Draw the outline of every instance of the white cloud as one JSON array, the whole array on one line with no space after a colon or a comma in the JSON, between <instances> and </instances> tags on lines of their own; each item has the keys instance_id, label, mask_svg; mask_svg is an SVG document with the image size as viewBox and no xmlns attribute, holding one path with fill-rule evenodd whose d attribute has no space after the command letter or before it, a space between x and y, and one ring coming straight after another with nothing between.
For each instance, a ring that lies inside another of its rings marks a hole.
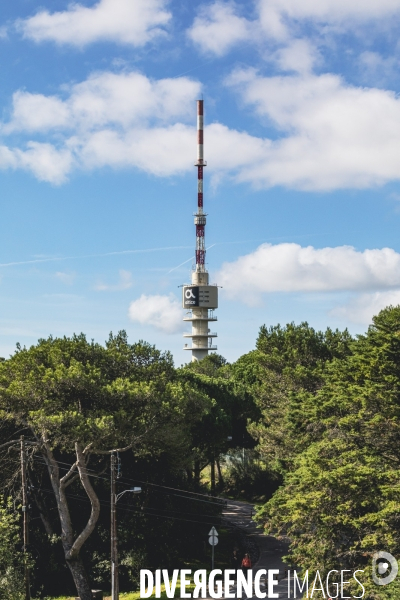
<instances>
[{"instance_id":1,"label":"white cloud","mask_svg":"<svg viewBox=\"0 0 400 600\"><path fill-rule=\"evenodd\" d=\"M71 4L67 11L51 13L45 10L40 11L34 16L18 22L16 27L23 32L24 37L32 39L36 42L51 41L61 44L66 44L81 47L94 42L103 41L109 41L136 46L142 46L156 37L165 33L165 27L171 19L171 13L166 10L166 0L101 0L92 7L87 7L81 4Z\"/></svg>"},{"instance_id":2,"label":"white cloud","mask_svg":"<svg viewBox=\"0 0 400 600\"><path fill-rule=\"evenodd\" d=\"M276 63L282 71L294 71L300 73L306 73L311 72L315 64L319 61L320 57L317 49L309 40L303 39L294 39L283 47L276 51L274 58Z\"/></svg>"},{"instance_id":3,"label":"white cloud","mask_svg":"<svg viewBox=\"0 0 400 600\"><path fill-rule=\"evenodd\" d=\"M195 137L195 129L180 124L168 127L158 128L144 128L132 129L126 132L120 132L108 129L93 133L88 136L80 138L72 138L68 143L80 157L85 168L99 168L104 166L121 167L137 167L149 173L159 176L167 176L182 172L191 168L191 163L187 158L195 155L195 147L193 141Z\"/></svg>"},{"instance_id":4,"label":"white cloud","mask_svg":"<svg viewBox=\"0 0 400 600\"><path fill-rule=\"evenodd\" d=\"M106 284L103 282L98 282L95 286L96 291L121 291L129 289L133 286L132 272L120 268L119 273L119 281L115 284Z\"/></svg>"},{"instance_id":5,"label":"white cloud","mask_svg":"<svg viewBox=\"0 0 400 600\"><path fill-rule=\"evenodd\" d=\"M295 47L280 58L288 68L297 69L301 74L262 78L254 69L238 70L232 73L225 83L239 94L244 104L252 108L258 118L276 129L276 139L257 137L245 132L231 129L221 123L212 123L205 128L206 157L215 181L224 175L259 188L280 185L296 189L317 190L371 187L400 179L400 100L392 91L348 85L340 77L331 74L315 75L308 73L313 57L313 48L298 40L304 52L296 57ZM157 176L168 176L190 170L192 162L187 157L195 157L195 134L194 119L195 101L201 90L199 82L183 77L172 79L152 80L137 72L119 74L103 72L94 74L84 81L64 89L62 94L49 96L19 91L14 94L10 120L0 126L3 137L18 132L28 139L17 148L0 145L0 169L19 168L31 171L37 178L59 184L66 180L73 169L93 169L109 166L115 168L135 167ZM46 144L40 140L45 134Z\"/></svg>"},{"instance_id":6,"label":"white cloud","mask_svg":"<svg viewBox=\"0 0 400 600\"><path fill-rule=\"evenodd\" d=\"M372 322L372 317L378 314L384 308L391 305L396 306L400 305L400 290L390 290L392 291L377 292L369 294L362 294L357 297L351 299L349 302L330 311L330 315L344 320L362 324L368 324Z\"/></svg>"},{"instance_id":7,"label":"white cloud","mask_svg":"<svg viewBox=\"0 0 400 600\"><path fill-rule=\"evenodd\" d=\"M360 53L359 60L359 70L364 80L369 81L373 80L376 86L385 86L389 81L391 84L398 79L398 60L396 56L391 56L385 57L376 52L368 51Z\"/></svg>"},{"instance_id":8,"label":"white cloud","mask_svg":"<svg viewBox=\"0 0 400 600\"><path fill-rule=\"evenodd\" d=\"M294 23L301 20L306 20L321 24L338 24L348 29L354 27L354 22L364 22L393 16L398 14L400 7L400 0L382 0L378 2L374 0L304 0L300 1L294 0L259 0L259 16L261 24L266 31L277 36L284 36L287 31L286 26L288 22Z\"/></svg>"},{"instance_id":9,"label":"white cloud","mask_svg":"<svg viewBox=\"0 0 400 600\"><path fill-rule=\"evenodd\" d=\"M28 141L26 150L17 149L13 151L15 158L15 166L30 171L35 175L37 179L55 184L60 184L66 181L67 175L70 171L73 163L73 158L71 152L67 149L58 149L51 144Z\"/></svg>"},{"instance_id":10,"label":"white cloud","mask_svg":"<svg viewBox=\"0 0 400 600\"><path fill-rule=\"evenodd\" d=\"M15 130L20 130L28 132L39 131L43 132L56 127L66 127L69 123L70 112L67 105L59 98L52 96L47 96L40 94L31 94L27 92L17 91L13 96L12 121L2 126L2 132L7 134Z\"/></svg>"},{"instance_id":11,"label":"white cloud","mask_svg":"<svg viewBox=\"0 0 400 600\"><path fill-rule=\"evenodd\" d=\"M67 89L68 94L65 100L59 97L18 91L13 96L13 103L11 121L2 127L5 133L16 130L31 131L47 131L51 129L77 129L89 131L110 125L126 128L138 124L142 126L149 122L164 123L177 118L185 118L193 114L194 101L200 92L200 83L185 77L171 79L151 80L137 71L124 73L99 72L91 75L88 79Z\"/></svg>"},{"instance_id":12,"label":"white cloud","mask_svg":"<svg viewBox=\"0 0 400 600\"><path fill-rule=\"evenodd\" d=\"M187 32L188 36L203 52L210 53L221 56L227 52L230 48L236 44L251 40L255 34L255 24L236 14L237 9L234 3L215 2L214 4L201 7L199 14L195 19L192 26Z\"/></svg>"},{"instance_id":13,"label":"white cloud","mask_svg":"<svg viewBox=\"0 0 400 600\"><path fill-rule=\"evenodd\" d=\"M195 159L195 130L182 123L194 115L195 101L200 92L200 83L185 77L170 79L152 80L137 72L117 74L106 72L92 74L87 80L64 89L64 96L48 96L19 91L14 94L10 121L1 125L0 132L5 136L15 132L20 132L28 136L45 134L49 140L53 138L55 143L28 140L24 147L14 149L0 146L0 168L23 168L31 171L40 179L62 184L74 167L95 168L106 165L116 167L134 166L158 175L167 175L191 168L186 156L192 152Z\"/></svg>"},{"instance_id":14,"label":"white cloud","mask_svg":"<svg viewBox=\"0 0 400 600\"><path fill-rule=\"evenodd\" d=\"M308 25L324 26L332 31L354 30L356 24L391 18L399 13L400 0L383 0L379 2L372 0L259 0L254 3L257 18L249 19L239 15L238 5L233 2L218 1L201 8L187 34L202 51L213 53L218 56L225 54L235 45L250 41L259 45L275 43L282 44L291 43L291 39L296 37L301 26Z\"/></svg>"},{"instance_id":15,"label":"white cloud","mask_svg":"<svg viewBox=\"0 0 400 600\"><path fill-rule=\"evenodd\" d=\"M252 69L235 71L227 81L241 96L244 103L253 106L257 115L274 125L279 135L253 165L242 169L238 176L242 181L250 181L261 186L278 185L315 190L328 190L346 187L368 187L399 179L400 165L400 101L394 92L373 88L364 88L347 85L338 75L326 74L318 76L313 74L272 77L261 77Z\"/></svg>"},{"instance_id":16,"label":"white cloud","mask_svg":"<svg viewBox=\"0 0 400 600\"><path fill-rule=\"evenodd\" d=\"M400 254L389 248L366 250L361 253L350 246L316 249L311 246L305 247L292 243L286 243L274 245L266 243L261 245L257 250L230 263L224 263L215 278L229 296L238 298L248 304L257 303L263 293L280 292L319 292L353 290L376 290L400 286Z\"/></svg>"},{"instance_id":17,"label":"white cloud","mask_svg":"<svg viewBox=\"0 0 400 600\"><path fill-rule=\"evenodd\" d=\"M141 297L130 304L129 311L129 316L131 320L144 325L150 325L163 332L169 334L176 333L182 329L182 311L180 303L172 292L169 296L163 295L141 295Z\"/></svg>"}]
</instances>

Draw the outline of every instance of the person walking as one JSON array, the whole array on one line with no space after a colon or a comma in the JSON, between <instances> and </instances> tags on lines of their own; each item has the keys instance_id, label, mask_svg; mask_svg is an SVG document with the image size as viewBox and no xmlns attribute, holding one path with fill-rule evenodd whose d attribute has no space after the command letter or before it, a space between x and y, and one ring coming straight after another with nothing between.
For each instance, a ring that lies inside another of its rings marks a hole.
<instances>
[{"instance_id":1,"label":"person walking","mask_svg":"<svg viewBox=\"0 0 400 600\"><path fill-rule=\"evenodd\" d=\"M247 573L252 567L252 565L249 553L245 553L244 557L242 561L241 565L243 572Z\"/></svg>"}]
</instances>

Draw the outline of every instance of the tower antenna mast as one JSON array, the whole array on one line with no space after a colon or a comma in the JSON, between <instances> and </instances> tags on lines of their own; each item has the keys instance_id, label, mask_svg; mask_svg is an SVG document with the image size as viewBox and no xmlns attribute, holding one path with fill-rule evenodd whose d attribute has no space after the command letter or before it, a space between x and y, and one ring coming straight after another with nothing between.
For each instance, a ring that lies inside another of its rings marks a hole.
<instances>
[{"instance_id":1,"label":"tower antenna mast","mask_svg":"<svg viewBox=\"0 0 400 600\"><path fill-rule=\"evenodd\" d=\"M183 337L192 339L192 345L186 344L183 349L192 351L192 362L196 362L207 356L210 350L217 350L216 346L212 345L212 339L218 335L210 332L209 323L217 320L213 312L218 306L218 288L216 284L210 286L208 272L206 268L206 254L205 239L206 213L204 213L204 200L203 181L204 167L208 165L204 159L204 100L197 100L197 160L196 164L198 175L197 210L194 214L194 221L196 232L195 264L192 270L191 283L182 287L183 295L182 302L184 308L191 312L182 320L192 322L192 333L185 333Z\"/></svg>"}]
</instances>

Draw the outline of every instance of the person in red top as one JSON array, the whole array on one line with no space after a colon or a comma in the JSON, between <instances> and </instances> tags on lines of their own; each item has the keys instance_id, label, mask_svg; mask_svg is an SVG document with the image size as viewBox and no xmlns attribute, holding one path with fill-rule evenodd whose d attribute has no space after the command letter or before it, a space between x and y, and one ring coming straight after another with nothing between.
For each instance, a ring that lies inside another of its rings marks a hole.
<instances>
[{"instance_id":1,"label":"person in red top","mask_svg":"<svg viewBox=\"0 0 400 600\"><path fill-rule=\"evenodd\" d=\"M241 565L243 572L246 572L252 568L252 565L250 557L248 553L246 553L242 561Z\"/></svg>"}]
</instances>

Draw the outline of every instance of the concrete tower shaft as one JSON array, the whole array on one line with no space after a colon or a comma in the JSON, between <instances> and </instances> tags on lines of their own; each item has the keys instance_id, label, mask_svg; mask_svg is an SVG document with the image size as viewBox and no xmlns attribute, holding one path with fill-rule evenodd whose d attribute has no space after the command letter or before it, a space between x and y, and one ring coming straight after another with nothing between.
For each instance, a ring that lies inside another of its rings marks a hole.
<instances>
[{"instance_id":1,"label":"concrete tower shaft","mask_svg":"<svg viewBox=\"0 0 400 600\"><path fill-rule=\"evenodd\" d=\"M196 230L195 266L192 272L191 284L183 286L183 308L188 309L188 313L182 320L192 322L192 333L185 333L184 337L192 339L192 346L185 344L184 349L192 351L192 361L197 361L207 356L209 350L214 350L218 348L212 345L212 339L218 335L210 332L209 323L217 320L212 311L218 307L218 289L216 285L209 285L209 275L206 268L206 255L205 238L206 216L204 212L204 205L203 178L204 168L207 164L204 158L204 133L203 129L204 121L203 100L198 100L197 105L197 161L195 165L198 171L198 185L197 210L193 217Z\"/></svg>"}]
</instances>

